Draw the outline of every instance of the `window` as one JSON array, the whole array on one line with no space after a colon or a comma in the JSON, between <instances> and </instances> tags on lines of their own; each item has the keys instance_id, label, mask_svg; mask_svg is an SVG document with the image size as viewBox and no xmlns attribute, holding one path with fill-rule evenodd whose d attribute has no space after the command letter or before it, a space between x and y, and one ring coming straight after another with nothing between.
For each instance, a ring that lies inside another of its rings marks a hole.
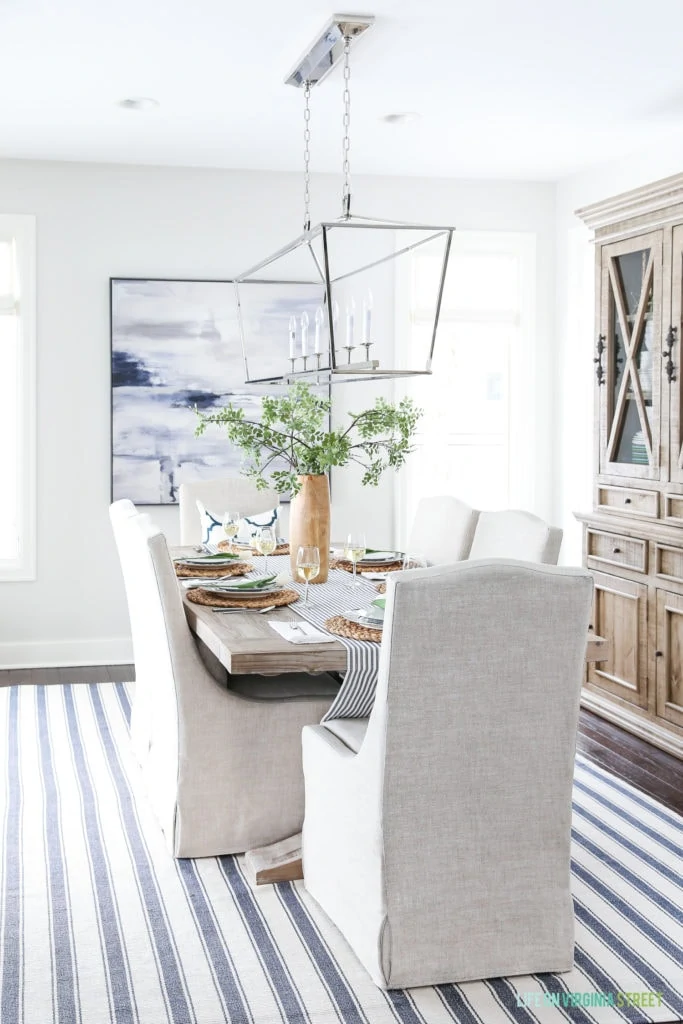
<instances>
[{"instance_id":1,"label":"window","mask_svg":"<svg viewBox=\"0 0 683 1024\"><path fill-rule=\"evenodd\" d=\"M0 215L0 480L0 581L35 579L35 222L32 216Z\"/></svg>"},{"instance_id":2,"label":"window","mask_svg":"<svg viewBox=\"0 0 683 1024\"><path fill-rule=\"evenodd\" d=\"M405 539L420 496L450 493L478 508L534 507L534 313L535 237L529 234L456 232L445 285L431 377L407 379L402 392L414 398L424 411L417 440L418 450L403 469L397 495L398 534ZM410 296L410 310L397 309L398 339L403 353L424 344L429 320L420 297L431 294L439 267L430 257L416 253L412 261L411 280L398 293Z\"/></svg>"}]
</instances>

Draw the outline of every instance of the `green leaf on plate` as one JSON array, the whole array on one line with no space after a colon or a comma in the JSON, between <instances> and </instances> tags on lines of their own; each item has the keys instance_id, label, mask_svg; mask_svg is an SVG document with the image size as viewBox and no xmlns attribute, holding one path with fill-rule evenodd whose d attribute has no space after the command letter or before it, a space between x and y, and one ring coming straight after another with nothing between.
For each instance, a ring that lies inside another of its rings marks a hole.
<instances>
[{"instance_id":1,"label":"green leaf on plate","mask_svg":"<svg viewBox=\"0 0 683 1024\"><path fill-rule=\"evenodd\" d=\"M386 597L380 597L375 599L371 602L374 606L378 607L384 610L386 605Z\"/></svg>"},{"instance_id":2,"label":"green leaf on plate","mask_svg":"<svg viewBox=\"0 0 683 1024\"><path fill-rule=\"evenodd\" d=\"M181 562L189 561L194 562L219 562L235 560L239 560L241 556L237 554L220 552L215 554L179 556L174 559L174 561Z\"/></svg>"}]
</instances>

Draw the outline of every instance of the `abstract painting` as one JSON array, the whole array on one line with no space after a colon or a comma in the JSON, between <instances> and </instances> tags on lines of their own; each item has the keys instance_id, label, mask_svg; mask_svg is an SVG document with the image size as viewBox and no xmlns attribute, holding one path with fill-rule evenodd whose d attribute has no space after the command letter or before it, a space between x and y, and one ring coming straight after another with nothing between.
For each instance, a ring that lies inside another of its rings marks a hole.
<instances>
[{"instance_id":1,"label":"abstract painting","mask_svg":"<svg viewBox=\"0 0 683 1024\"><path fill-rule=\"evenodd\" d=\"M242 464L241 450L231 446L222 430L211 426L201 438L193 436L198 421L193 407L206 411L231 402L244 408L249 419L259 417L259 396L270 392L268 388L245 385L245 372L234 284L229 281L196 281L121 279L111 279L112 436L112 500L126 497L141 505L176 504L181 482L238 474ZM260 285L250 284L244 316L249 339L249 365L251 377L280 373L288 367L288 326L291 315L299 317L305 309L312 321L321 296L320 286L304 284Z\"/></svg>"}]
</instances>

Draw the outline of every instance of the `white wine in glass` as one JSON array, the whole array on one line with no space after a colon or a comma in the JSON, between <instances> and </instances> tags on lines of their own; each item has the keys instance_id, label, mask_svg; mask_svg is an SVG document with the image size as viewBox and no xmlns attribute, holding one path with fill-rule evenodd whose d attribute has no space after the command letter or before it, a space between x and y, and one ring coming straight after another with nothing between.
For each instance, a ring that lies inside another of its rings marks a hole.
<instances>
[{"instance_id":1,"label":"white wine in glass","mask_svg":"<svg viewBox=\"0 0 683 1024\"><path fill-rule=\"evenodd\" d=\"M320 559L319 548L312 546L302 546L298 548L296 563L297 576L305 583L304 605L308 605L308 597L309 583L319 574L320 568Z\"/></svg>"},{"instance_id":2,"label":"white wine in glass","mask_svg":"<svg viewBox=\"0 0 683 1024\"><path fill-rule=\"evenodd\" d=\"M226 511L223 516L222 527L225 534L229 541L229 551L234 552L234 540L237 536L240 528L241 516L240 512L236 511Z\"/></svg>"},{"instance_id":3,"label":"white wine in glass","mask_svg":"<svg viewBox=\"0 0 683 1024\"><path fill-rule=\"evenodd\" d=\"M273 552L277 546L277 542L274 529L269 527L264 527L259 529L254 537L253 542L255 549L264 556L264 573L267 573L267 556Z\"/></svg>"},{"instance_id":4,"label":"white wine in glass","mask_svg":"<svg viewBox=\"0 0 683 1024\"><path fill-rule=\"evenodd\" d=\"M357 562L365 556L366 552L366 542L364 533L349 533L346 543L345 550L345 556L353 565L353 580L351 586L355 587L360 586L360 582L357 578Z\"/></svg>"}]
</instances>

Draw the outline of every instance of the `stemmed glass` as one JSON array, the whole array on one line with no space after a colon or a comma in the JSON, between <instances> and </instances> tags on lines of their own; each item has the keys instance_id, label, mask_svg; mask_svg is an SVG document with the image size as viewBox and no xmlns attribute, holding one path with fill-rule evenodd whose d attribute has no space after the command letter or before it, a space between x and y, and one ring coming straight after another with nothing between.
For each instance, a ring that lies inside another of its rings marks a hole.
<instances>
[{"instance_id":1,"label":"stemmed glass","mask_svg":"<svg viewBox=\"0 0 683 1024\"><path fill-rule=\"evenodd\" d=\"M234 511L226 511L223 516L222 525L223 530L227 537L229 542L229 551L234 553L234 540L237 536L239 532L241 519L241 512Z\"/></svg>"},{"instance_id":2,"label":"stemmed glass","mask_svg":"<svg viewBox=\"0 0 683 1024\"><path fill-rule=\"evenodd\" d=\"M297 552L296 565L298 577L305 582L304 604L308 606L308 596L309 582L319 574L320 566L320 558L319 549L314 546L300 546Z\"/></svg>"},{"instance_id":3,"label":"stemmed glass","mask_svg":"<svg viewBox=\"0 0 683 1024\"><path fill-rule=\"evenodd\" d=\"M273 552L277 545L276 534L274 529L270 527L262 527L256 533L253 539L254 546L258 552L264 556L264 574L267 573L267 556Z\"/></svg>"},{"instance_id":4,"label":"stemmed glass","mask_svg":"<svg viewBox=\"0 0 683 1024\"><path fill-rule=\"evenodd\" d=\"M422 554L412 553L405 553L403 560L403 564L402 568L406 570L424 568L428 566L428 560Z\"/></svg>"},{"instance_id":5,"label":"stemmed glass","mask_svg":"<svg viewBox=\"0 0 683 1024\"><path fill-rule=\"evenodd\" d=\"M365 556L366 552L366 542L364 533L357 533L353 532L348 534L345 549L345 557L353 563L353 580L350 587L358 587L361 585L357 577L357 562Z\"/></svg>"}]
</instances>

